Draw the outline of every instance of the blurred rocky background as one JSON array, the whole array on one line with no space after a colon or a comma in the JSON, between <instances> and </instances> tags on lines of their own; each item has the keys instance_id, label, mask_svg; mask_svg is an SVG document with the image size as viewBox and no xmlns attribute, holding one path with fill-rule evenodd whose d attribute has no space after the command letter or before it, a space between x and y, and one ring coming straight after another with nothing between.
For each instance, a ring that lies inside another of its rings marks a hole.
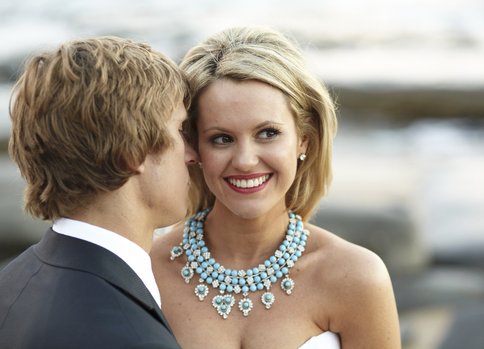
<instances>
[{"instance_id":1,"label":"blurred rocky background","mask_svg":"<svg viewBox=\"0 0 484 349\"><path fill-rule=\"evenodd\" d=\"M393 280L401 321L404 349L484 348L484 146L484 2L480 0L394 0L288 1L247 0L242 2L207 0L180 1L140 0L89 0L64 2L59 0L1 0L0 10L0 268L29 245L40 239L48 223L33 220L22 213L23 180L5 152L10 126L8 111L10 91L26 57L33 51L53 47L65 40L93 35L117 35L147 42L179 61L187 49L207 36L228 26L257 24L272 26L295 38L304 50L310 67L329 87L339 106L340 129L335 143L334 160L334 183L329 196L322 201L313 221L347 239L367 247L379 254L387 264Z\"/></svg>"}]
</instances>

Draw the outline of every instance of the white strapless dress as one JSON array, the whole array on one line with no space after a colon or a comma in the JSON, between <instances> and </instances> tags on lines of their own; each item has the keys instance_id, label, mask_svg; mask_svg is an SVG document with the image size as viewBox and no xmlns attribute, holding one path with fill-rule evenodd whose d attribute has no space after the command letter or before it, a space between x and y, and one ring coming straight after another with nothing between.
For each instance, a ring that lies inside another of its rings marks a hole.
<instances>
[{"instance_id":1,"label":"white strapless dress","mask_svg":"<svg viewBox=\"0 0 484 349\"><path fill-rule=\"evenodd\" d=\"M312 337L301 346L297 349L341 349L340 341L338 335L329 331L327 331L319 335Z\"/></svg>"}]
</instances>

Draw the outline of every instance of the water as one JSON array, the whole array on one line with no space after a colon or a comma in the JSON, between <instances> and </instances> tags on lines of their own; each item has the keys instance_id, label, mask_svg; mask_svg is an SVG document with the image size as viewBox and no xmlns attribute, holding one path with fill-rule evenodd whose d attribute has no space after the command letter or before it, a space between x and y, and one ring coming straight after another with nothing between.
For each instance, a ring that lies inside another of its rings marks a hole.
<instances>
[{"instance_id":1,"label":"water","mask_svg":"<svg viewBox=\"0 0 484 349\"><path fill-rule=\"evenodd\" d=\"M10 120L8 115L9 102L12 85L10 84L0 84L0 139L8 137L10 130Z\"/></svg>"},{"instance_id":2,"label":"water","mask_svg":"<svg viewBox=\"0 0 484 349\"><path fill-rule=\"evenodd\" d=\"M81 36L114 34L147 41L177 59L192 45L208 35L229 26L253 24L268 25L281 29L297 38L309 54L311 62L328 82L346 82L398 79L413 82L430 82L435 79L440 83L477 83L482 85L484 80L484 69L482 64L484 53L484 2L477 0L451 0L443 2L434 0L386 0L300 1L263 1L223 2L215 0L169 1L146 0L130 1L109 0L105 1L87 0L66 2L58 0L3 0L0 6L0 64L22 57L34 49L55 45L64 40Z\"/></svg>"}]
</instances>

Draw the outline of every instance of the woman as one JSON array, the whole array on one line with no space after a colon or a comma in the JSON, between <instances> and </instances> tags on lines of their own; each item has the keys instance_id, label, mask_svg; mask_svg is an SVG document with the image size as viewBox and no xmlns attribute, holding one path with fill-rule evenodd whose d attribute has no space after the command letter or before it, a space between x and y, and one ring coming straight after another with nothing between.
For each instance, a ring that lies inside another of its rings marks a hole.
<instances>
[{"instance_id":1,"label":"woman","mask_svg":"<svg viewBox=\"0 0 484 349\"><path fill-rule=\"evenodd\" d=\"M308 219L330 184L332 143L336 127L335 110L328 92L307 70L299 50L280 33L260 28L234 28L215 35L188 52L181 65L188 78L195 99L190 111L191 140L199 152L200 168L193 174L194 188L192 200L197 213L182 226L157 239L151 257L163 302L163 309L182 348L400 348L398 317L390 279L383 262L372 252L352 244L321 228L308 223Z\"/></svg>"}]
</instances>

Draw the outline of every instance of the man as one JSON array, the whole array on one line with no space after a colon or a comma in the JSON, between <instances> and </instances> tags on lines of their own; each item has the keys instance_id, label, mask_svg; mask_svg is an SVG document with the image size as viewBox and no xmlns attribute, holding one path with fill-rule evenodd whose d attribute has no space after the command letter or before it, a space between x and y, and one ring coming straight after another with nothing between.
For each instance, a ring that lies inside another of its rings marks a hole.
<instances>
[{"instance_id":1,"label":"man","mask_svg":"<svg viewBox=\"0 0 484 349\"><path fill-rule=\"evenodd\" d=\"M186 214L189 179L186 164L196 163L196 155L184 142L181 132L189 99L185 81L175 64L146 45L112 37L104 37L64 43L58 50L33 56L28 63L14 90L11 109L12 129L10 152L27 183L25 198L25 209L35 217L54 222L39 243L29 248L0 272L0 348L179 348L160 309L160 295L154 279L148 254L152 244L153 230L179 221Z\"/></svg>"}]
</instances>

